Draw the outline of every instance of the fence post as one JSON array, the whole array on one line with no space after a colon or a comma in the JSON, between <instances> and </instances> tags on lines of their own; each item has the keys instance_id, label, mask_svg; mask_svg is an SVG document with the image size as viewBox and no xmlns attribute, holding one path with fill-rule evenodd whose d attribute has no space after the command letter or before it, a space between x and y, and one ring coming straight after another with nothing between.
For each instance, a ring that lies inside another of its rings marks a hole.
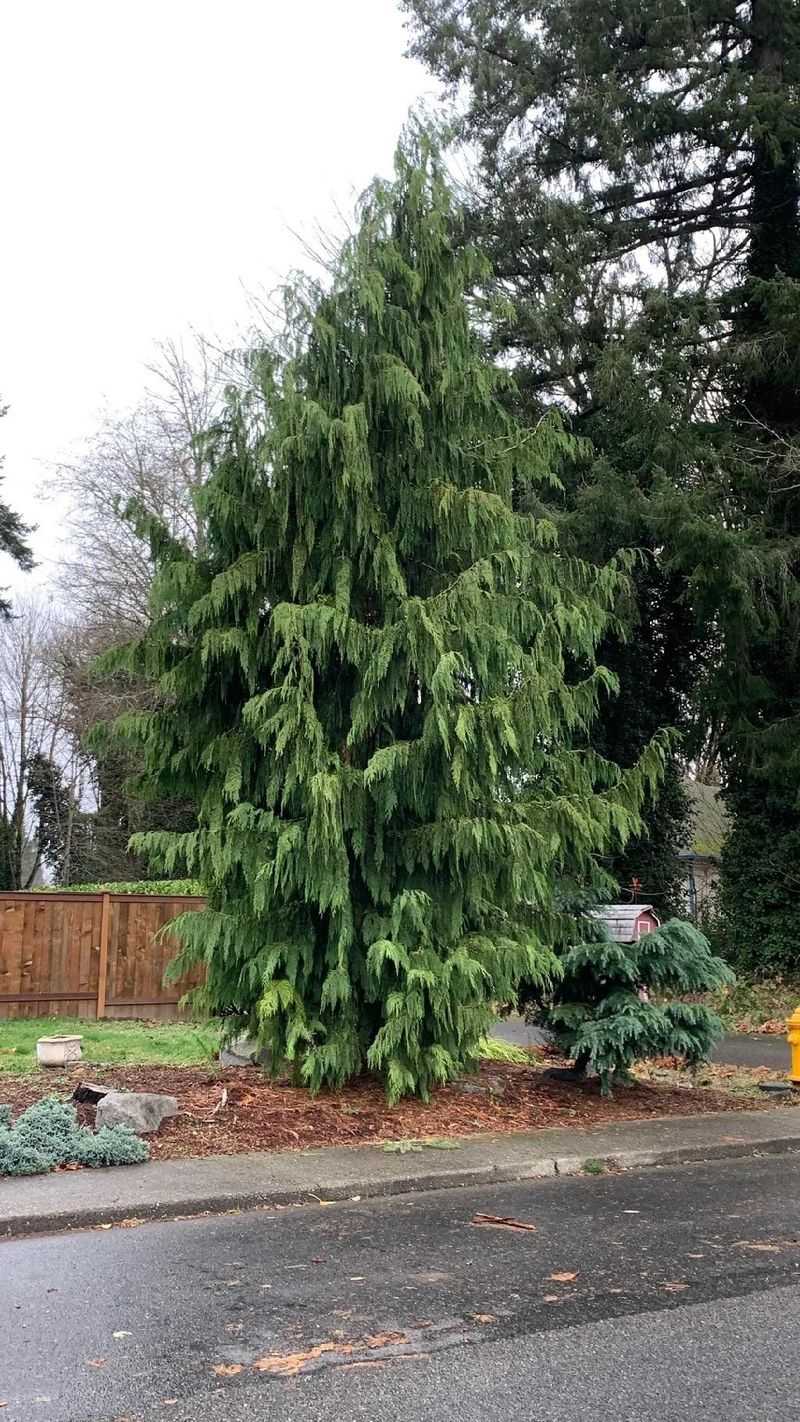
<instances>
[{"instance_id":1,"label":"fence post","mask_svg":"<svg viewBox=\"0 0 800 1422\"><path fill-rule=\"evenodd\" d=\"M110 926L110 906L111 902L109 893L103 893L102 899L99 956L96 1014L97 1019L105 1017L108 967L108 957Z\"/></svg>"}]
</instances>

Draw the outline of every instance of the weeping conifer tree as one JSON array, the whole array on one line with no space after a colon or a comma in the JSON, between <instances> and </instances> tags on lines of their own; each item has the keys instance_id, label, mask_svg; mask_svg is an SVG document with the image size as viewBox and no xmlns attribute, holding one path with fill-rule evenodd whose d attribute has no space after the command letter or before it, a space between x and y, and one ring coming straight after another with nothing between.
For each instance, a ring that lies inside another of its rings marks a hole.
<instances>
[{"instance_id":1,"label":"weeping conifer tree","mask_svg":"<svg viewBox=\"0 0 800 1422\"><path fill-rule=\"evenodd\" d=\"M360 206L358 231L344 246L324 287L292 290L282 346L251 357L252 389L230 397L227 415L213 442L212 476L202 498L208 544L193 554L151 528L157 568L151 628L126 657L128 667L159 678L164 708L119 724L144 750L146 790L197 804L196 832L143 836L135 844L164 873L181 866L208 888L208 908L179 921L184 947L177 970L202 960L207 979L195 1002L291 1061L312 1089L342 1082L367 1066L384 1077L390 1098L429 1089L473 1064L494 1003L511 999L520 978L540 982L556 969L560 885L599 884L596 856L636 829L642 799L660 774L666 743L656 740L636 767L623 773L586 749L587 727L614 679L592 662L627 573L619 561L599 569L559 553L552 525L514 511L519 491L552 478L558 461L577 450L554 416L531 430L518 426L501 397L509 377L487 361L476 333L469 298L487 276L477 253L455 239L460 217L426 136L415 135L398 152L395 181L373 185Z\"/></svg>"}]
</instances>

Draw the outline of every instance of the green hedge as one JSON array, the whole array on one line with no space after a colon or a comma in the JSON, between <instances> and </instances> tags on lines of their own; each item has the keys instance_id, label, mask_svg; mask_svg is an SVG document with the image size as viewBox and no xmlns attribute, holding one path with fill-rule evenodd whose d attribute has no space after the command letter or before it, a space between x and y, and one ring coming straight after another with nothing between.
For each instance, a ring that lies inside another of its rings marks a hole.
<instances>
[{"instance_id":1,"label":"green hedge","mask_svg":"<svg viewBox=\"0 0 800 1422\"><path fill-rule=\"evenodd\" d=\"M34 892L81 893L102 893L183 896L201 896L204 892L202 887L196 880L157 880L79 884L64 886L50 885L38 887Z\"/></svg>"}]
</instances>

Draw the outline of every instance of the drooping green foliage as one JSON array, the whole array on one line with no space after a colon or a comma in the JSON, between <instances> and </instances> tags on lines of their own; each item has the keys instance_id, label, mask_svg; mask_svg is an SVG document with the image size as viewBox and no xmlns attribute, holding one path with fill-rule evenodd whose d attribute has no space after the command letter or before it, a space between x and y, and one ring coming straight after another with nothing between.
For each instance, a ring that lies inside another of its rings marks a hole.
<instances>
[{"instance_id":1,"label":"drooping green foliage","mask_svg":"<svg viewBox=\"0 0 800 1422\"><path fill-rule=\"evenodd\" d=\"M615 1077L624 1077L637 1060L655 1056L680 1056L691 1065L706 1058L724 1028L714 1012L696 1003L653 1001L652 996L699 993L734 982L734 975L723 960L713 955L706 938L691 924L673 919L634 943L613 942L601 920L585 919L585 940L567 950L562 957L563 976L541 1016L565 1055L575 1060L576 1068L598 1073L604 1095L608 1093Z\"/></svg>"},{"instance_id":2,"label":"drooping green foliage","mask_svg":"<svg viewBox=\"0 0 800 1422\"><path fill-rule=\"evenodd\" d=\"M486 278L483 262L457 238L460 216L423 135L398 152L396 182L372 186L325 289L303 286L290 292L284 345L252 356L252 391L234 395L212 446L212 475L202 498L207 545L198 555L153 528L157 573L151 627L126 660L134 672L158 676L165 709L121 721L119 730L143 748L147 790L197 804L197 832L143 836L135 845L164 873L180 864L207 887L208 909L178 920L185 947L175 969L203 960L207 979L195 1002L272 1048L273 1060L291 1059L310 1088L339 1083L366 1067L383 1075L390 1098L429 1090L474 1063L495 1002L510 1000L521 977L540 983L556 966L551 950L561 925L554 891L559 882L606 882L595 857L637 830L639 807L662 769L667 742L660 737L624 775L586 748L587 728L614 680L593 658L627 580L624 559L594 568L558 549L553 523L515 509L515 494L546 483L575 446L554 414L530 430L516 421L501 398L509 377L487 360L475 332L470 295Z\"/></svg>"},{"instance_id":3,"label":"drooping green foliage","mask_svg":"<svg viewBox=\"0 0 800 1422\"><path fill-rule=\"evenodd\" d=\"M579 551L590 558L619 512L641 532L620 542L650 549L652 560L637 583L637 625L659 664L652 685L676 707L666 720L690 733L685 749L721 770L737 848L723 859L723 926L734 954L784 942L786 967L797 961L785 938L785 893L766 892L763 858L746 850L762 840L788 865L798 828L800 693L800 371L800 10L795 0L602 0L404 0L413 18L414 50L444 82L456 108L458 131L478 160L472 220L514 305L511 319L495 324L496 343L512 358L526 411L555 401L600 456L578 479L573 508ZM636 633L611 661L630 700L640 669ZM614 727L599 719L607 749Z\"/></svg>"},{"instance_id":4,"label":"drooping green foliage","mask_svg":"<svg viewBox=\"0 0 800 1422\"><path fill-rule=\"evenodd\" d=\"M104 1127L96 1133L79 1125L75 1107L50 1096L26 1109L12 1125L10 1108L0 1107L0 1175L25 1175L43 1173L58 1165L77 1164L89 1167L96 1167L140 1163L149 1158L149 1146L125 1126Z\"/></svg>"}]
</instances>

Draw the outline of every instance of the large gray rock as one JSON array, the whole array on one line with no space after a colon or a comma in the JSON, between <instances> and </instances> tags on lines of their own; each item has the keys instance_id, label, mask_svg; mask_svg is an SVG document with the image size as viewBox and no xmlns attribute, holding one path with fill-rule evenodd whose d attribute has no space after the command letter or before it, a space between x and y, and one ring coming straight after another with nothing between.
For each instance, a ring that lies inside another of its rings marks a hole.
<instances>
[{"instance_id":1,"label":"large gray rock","mask_svg":"<svg viewBox=\"0 0 800 1422\"><path fill-rule=\"evenodd\" d=\"M269 1066L271 1061L271 1054L268 1048L260 1048L258 1043L246 1037L239 1037L221 1048L219 1055L220 1065L228 1067L244 1067L257 1065Z\"/></svg>"},{"instance_id":2,"label":"large gray rock","mask_svg":"<svg viewBox=\"0 0 800 1422\"><path fill-rule=\"evenodd\" d=\"M163 1120L178 1114L178 1103L176 1098L166 1095L141 1092L119 1092L111 1091L98 1102L96 1113L96 1127L122 1125L130 1127L136 1134L142 1135L157 1131Z\"/></svg>"}]
</instances>

